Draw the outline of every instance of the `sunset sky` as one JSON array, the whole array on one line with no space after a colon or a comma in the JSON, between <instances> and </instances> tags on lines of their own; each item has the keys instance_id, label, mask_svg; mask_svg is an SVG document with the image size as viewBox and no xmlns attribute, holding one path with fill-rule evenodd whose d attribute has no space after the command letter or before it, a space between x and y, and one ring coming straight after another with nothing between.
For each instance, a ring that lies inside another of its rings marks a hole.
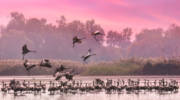
<instances>
[{"instance_id":1,"label":"sunset sky","mask_svg":"<svg viewBox=\"0 0 180 100\"><path fill-rule=\"evenodd\" d=\"M51 22L55 22L62 15L64 15L67 19L69 21L76 19L84 21L90 19L95 19L96 23L100 24L107 30L112 29L117 31L125 27L132 27L134 31L138 31L143 28L154 28L158 27L167 28L170 24L174 23L179 25L180 23L180 0L0 0L0 24L6 24L10 18L10 12L16 11L24 14L27 18L31 17L46 18Z\"/></svg>"}]
</instances>

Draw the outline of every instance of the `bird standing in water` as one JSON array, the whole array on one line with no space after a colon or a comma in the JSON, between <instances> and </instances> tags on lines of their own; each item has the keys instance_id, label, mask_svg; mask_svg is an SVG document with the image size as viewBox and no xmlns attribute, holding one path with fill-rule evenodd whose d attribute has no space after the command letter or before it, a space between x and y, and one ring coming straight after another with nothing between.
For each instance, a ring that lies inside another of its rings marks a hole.
<instances>
[{"instance_id":1,"label":"bird standing in water","mask_svg":"<svg viewBox=\"0 0 180 100\"><path fill-rule=\"evenodd\" d=\"M29 50L26 44L24 46L23 44L22 51L23 58L22 58L24 61L24 56L29 53L32 52L36 53L35 52L37 51L33 50Z\"/></svg>"},{"instance_id":2,"label":"bird standing in water","mask_svg":"<svg viewBox=\"0 0 180 100\"><path fill-rule=\"evenodd\" d=\"M75 47L75 44L78 43L78 44L82 43L82 40L86 38L79 38L76 36L74 37L73 38L73 47Z\"/></svg>"}]
</instances>

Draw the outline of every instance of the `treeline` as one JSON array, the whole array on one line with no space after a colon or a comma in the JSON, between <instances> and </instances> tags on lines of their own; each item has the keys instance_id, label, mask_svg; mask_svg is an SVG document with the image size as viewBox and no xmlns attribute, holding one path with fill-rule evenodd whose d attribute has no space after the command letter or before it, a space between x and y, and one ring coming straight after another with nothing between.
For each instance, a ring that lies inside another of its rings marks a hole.
<instances>
[{"instance_id":1,"label":"treeline","mask_svg":"<svg viewBox=\"0 0 180 100\"><path fill-rule=\"evenodd\" d=\"M53 68L49 69L50 68L44 68L36 67L34 68L29 72L26 71L22 64L24 62L21 60L7 60L9 61L3 60L5 61L1 60L0 63L0 73L1 77L3 75L7 76L8 75L52 75L56 67L60 66L62 64L73 69L74 73L74 74L79 75L180 75L180 60L178 59L162 59L158 58L154 59L140 59L130 58L132 59L117 60L119 61L103 62L95 63L83 64L79 62L70 61L52 60ZM31 63L35 64L40 62L40 60L30 60Z\"/></svg>"},{"instance_id":2,"label":"treeline","mask_svg":"<svg viewBox=\"0 0 180 100\"><path fill-rule=\"evenodd\" d=\"M16 12L11 12L11 19L7 26L1 26L0 49L0 59L18 59L22 58L21 55L21 49L22 45L27 44L29 48L37 50L36 54L27 55L27 58L38 59L46 58L57 59L61 59L77 61L81 61L81 56L86 53L89 48L90 48L98 55L91 58L89 62L106 61L111 61L121 59L125 59L134 57L139 58L146 58L151 57L155 58L158 57L167 58L171 58L175 56L178 57L180 53L180 26L174 24L170 26L166 31L161 28L153 29L144 29L140 32L136 33L130 28L125 28L120 31L109 30L108 32L105 32L103 28L100 25L96 24L94 20L87 20L86 22L82 22L79 20L75 20L70 22L66 20L65 16L61 16L60 19L57 19L56 25L47 22L47 20L43 18L42 19L32 18L26 18L23 14ZM74 48L72 48L72 40L73 36L86 37L82 44L78 45ZM99 31L105 35L98 37L98 43L90 34L95 31ZM132 41L133 34L136 34L134 39L136 40Z\"/></svg>"}]
</instances>

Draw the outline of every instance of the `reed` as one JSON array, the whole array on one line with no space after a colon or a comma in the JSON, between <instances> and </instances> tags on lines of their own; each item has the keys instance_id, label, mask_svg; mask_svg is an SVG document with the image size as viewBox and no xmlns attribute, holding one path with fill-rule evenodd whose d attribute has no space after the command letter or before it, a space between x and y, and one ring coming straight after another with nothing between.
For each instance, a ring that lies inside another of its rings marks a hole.
<instances>
[{"instance_id":1,"label":"reed","mask_svg":"<svg viewBox=\"0 0 180 100\"><path fill-rule=\"evenodd\" d=\"M140 58L132 58L128 59L122 59L114 61L108 62L90 62L86 64L85 64L82 62L66 60L60 60L50 59L51 62L53 67L50 69L37 67L31 70L28 74L23 66L23 60L0 60L0 75L52 75L55 69L61 65L62 64L66 66L74 69L76 76L77 74L80 75L180 75L180 60L172 58L173 59L157 58L150 58L146 59ZM37 59L30 59L29 62L35 64L41 63L39 62L42 60Z\"/></svg>"}]
</instances>

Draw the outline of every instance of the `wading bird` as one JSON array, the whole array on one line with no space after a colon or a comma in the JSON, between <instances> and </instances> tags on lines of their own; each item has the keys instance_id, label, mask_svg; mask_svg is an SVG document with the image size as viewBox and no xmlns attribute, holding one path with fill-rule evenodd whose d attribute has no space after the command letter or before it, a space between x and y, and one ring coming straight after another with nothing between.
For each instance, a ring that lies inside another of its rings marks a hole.
<instances>
[{"instance_id":1,"label":"wading bird","mask_svg":"<svg viewBox=\"0 0 180 100\"><path fill-rule=\"evenodd\" d=\"M60 73L67 69L70 69L68 68L67 68L63 65L61 65L58 69L57 67L53 75L55 77L57 73Z\"/></svg>"},{"instance_id":2,"label":"wading bird","mask_svg":"<svg viewBox=\"0 0 180 100\"><path fill-rule=\"evenodd\" d=\"M45 60L42 60L39 66L42 67L52 68L52 66L49 60L47 59L43 59Z\"/></svg>"},{"instance_id":3,"label":"wading bird","mask_svg":"<svg viewBox=\"0 0 180 100\"><path fill-rule=\"evenodd\" d=\"M37 66L35 64L31 64L27 61L29 60L25 60L23 66L24 64L24 66L29 73L29 70Z\"/></svg>"},{"instance_id":4,"label":"wading bird","mask_svg":"<svg viewBox=\"0 0 180 100\"><path fill-rule=\"evenodd\" d=\"M82 43L82 40L86 38L79 38L76 36L74 37L73 38L73 47L75 47L75 44L78 43L78 44Z\"/></svg>"},{"instance_id":5,"label":"wading bird","mask_svg":"<svg viewBox=\"0 0 180 100\"><path fill-rule=\"evenodd\" d=\"M21 59L24 59L24 56L29 53L32 52L36 53L35 52L37 51L31 50L28 49L26 44L24 44L22 48L22 52L23 58Z\"/></svg>"},{"instance_id":6,"label":"wading bird","mask_svg":"<svg viewBox=\"0 0 180 100\"><path fill-rule=\"evenodd\" d=\"M103 35L105 34L100 33L102 32L96 31L92 33L91 34L96 41L98 41L97 36Z\"/></svg>"},{"instance_id":7,"label":"wading bird","mask_svg":"<svg viewBox=\"0 0 180 100\"><path fill-rule=\"evenodd\" d=\"M56 76L55 80L60 80L64 75L65 74L60 74L60 73Z\"/></svg>"},{"instance_id":8,"label":"wading bird","mask_svg":"<svg viewBox=\"0 0 180 100\"><path fill-rule=\"evenodd\" d=\"M80 57L82 58L85 63L86 61L86 60L92 56L97 55L95 54L91 54L92 50L90 49L88 49L88 54L85 56Z\"/></svg>"},{"instance_id":9,"label":"wading bird","mask_svg":"<svg viewBox=\"0 0 180 100\"><path fill-rule=\"evenodd\" d=\"M73 74L67 73L66 72L65 77L66 79L70 81L73 80Z\"/></svg>"}]
</instances>

